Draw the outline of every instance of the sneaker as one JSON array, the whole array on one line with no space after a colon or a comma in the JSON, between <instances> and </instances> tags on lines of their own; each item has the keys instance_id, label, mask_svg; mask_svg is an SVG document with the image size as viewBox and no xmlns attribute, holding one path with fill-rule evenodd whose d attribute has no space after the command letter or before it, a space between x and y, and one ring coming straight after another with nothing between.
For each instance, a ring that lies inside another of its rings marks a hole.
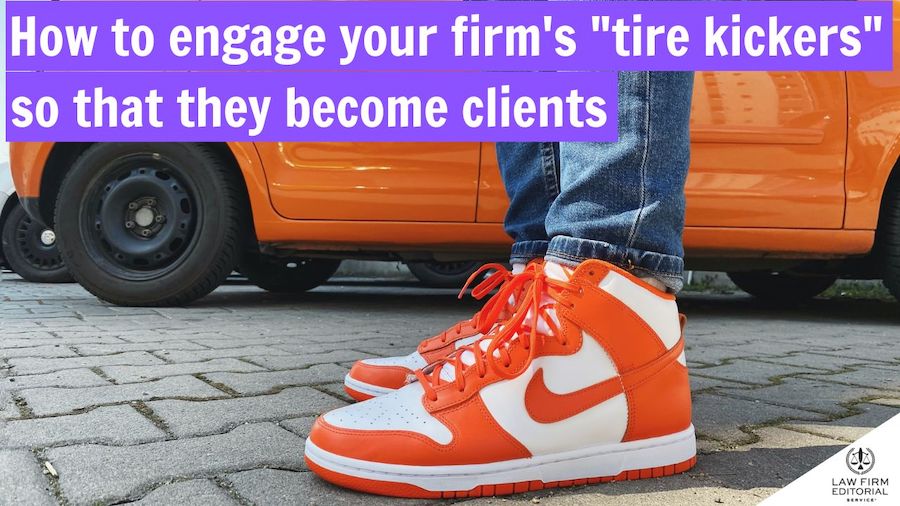
<instances>
[{"instance_id":1,"label":"sneaker","mask_svg":"<svg viewBox=\"0 0 900 506\"><path fill-rule=\"evenodd\" d=\"M483 266L471 276L459 294L460 299L471 283L485 272L495 271L472 289L472 296L479 300L483 298L496 288L500 287L497 293L470 319L459 322L442 333L422 341L414 352L404 356L358 360L345 377L344 388L348 395L359 402L392 392L414 381L415 372L448 356L458 349L471 344L485 335L496 323L509 317L514 309L515 299L525 286L515 279L527 268L523 265L515 265L512 272L500 264L492 263ZM531 264L540 264L541 260L535 260Z\"/></svg>"},{"instance_id":2,"label":"sneaker","mask_svg":"<svg viewBox=\"0 0 900 506\"><path fill-rule=\"evenodd\" d=\"M531 278L514 315L483 338L415 374L417 381L387 395L325 413L314 424L304 450L308 468L329 482L356 490L390 496L425 498L452 498L501 495L550 488L672 475L690 469L697 459L687 369L684 356L683 317L679 315L674 297L607 263L591 259L570 270L554 262L522 274Z\"/></svg>"}]
</instances>

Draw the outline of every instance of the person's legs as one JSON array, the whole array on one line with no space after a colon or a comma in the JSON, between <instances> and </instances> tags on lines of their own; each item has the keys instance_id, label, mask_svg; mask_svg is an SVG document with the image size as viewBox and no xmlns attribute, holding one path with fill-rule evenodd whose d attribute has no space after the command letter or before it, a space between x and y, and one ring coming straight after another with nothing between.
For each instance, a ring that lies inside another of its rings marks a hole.
<instances>
[{"instance_id":1,"label":"person's legs","mask_svg":"<svg viewBox=\"0 0 900 506\"><path fill-rule=\"evenodd\" d=\"M551 241L547 258L572 267L587 259L601 259L627 269L642 277L651 276L676 293L682 287L683 257L682 237L685 209L684 186L689 164L689 119L693 80L693 72L621 72L619 76L619 140L615 143L561 143L561 192L550 208L546 224Z\"/></svg>"},{"instance_id":2,"label":"person's legs","mask_svg":"<svg viewBox=\"0 0 900 506\"><path fill-rule=\"evenodd\" d=\"M536 258L543 258L548 250L549 239L545 225L551 204L560 195L560 143L531 143L498 143L496 147L498 161L506 190L509 197L509 205L504 223L506 232L514 241L511 251L511 263L526 263Z\"/></svg>"}]
</instances>

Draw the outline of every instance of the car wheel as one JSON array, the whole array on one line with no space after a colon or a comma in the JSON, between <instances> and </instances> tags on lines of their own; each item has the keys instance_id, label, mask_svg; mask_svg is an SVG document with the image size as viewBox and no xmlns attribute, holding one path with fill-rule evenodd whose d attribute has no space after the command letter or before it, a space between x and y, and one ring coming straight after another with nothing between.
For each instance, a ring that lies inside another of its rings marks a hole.
<instances>
[{"instance_id":1,"label":"car wheel","mask_svg":"<svg viewBox=\"0 0 900 506\"><path fill-rule=\"evenodd\" d=\"M815 297L833 285L837 278L837 275L804 274L787 271L783 272L758 271L728 273L729 278L740 288L746 292L762 300L780 303L788 303L797 302Z\"/></svg>"},{"instance_id":2,"label":"car wheel","mask_svg":"<svg viewBox=\"0 0 900 506\"><path fill-rule=\"evenodd\" d=\"M56 245L56 236L53 231L43 226L28 216L20 205L15 205L7 216L2 229L2 244L3 254L11 270L28 281L42 283L65 283L74 281L65 265Z\"/></svg>"},{"instance_id":3,"label":"car wheel","mask_svg":"<svg viewBox=\"0 0 900 506\"><path fill-rule=\"evenodd\" d=\"M883 274L883 283L896 299L900 300L900 181L895 180L894 184L886 190L885 206L883 208L879 225L876 249Z\"/></svg>"},{"instance_id":4,"label":"car wheel","mask_svg":"<svg viewBox=\"0 0 900 506\"><path fill-rule=\"evenodd\" d=\"M55 226L60 232L59 245L64 259L76 280L97 297L117 305L134 306L181 306L205 296L221 284L239 261L240 245L247 231L247 202L239 175L224 160L205 146L181 143L109 143L94 145L78 158L62 183L56 207Z\"/></svg>"},{"instance_id":5,"label":"car wheel","mask_svg":"<svg viewBox=\"0 0 900 506\"><path fill-rule=\"evenodd\" d=\"M281 293L302 293L322 285L330 279L341 265L341 260L325 259L303 259L285 258L256 254L247 254L239 266L239 271L246 276L251 283L267 291Z\"/></svg>"},{"instance_id":6,"label":"car wheel","mask_svg":"<svg viewBox=\"0 0 900 506\"><path fill-rule=\"evenodd\" d=\"M408 263L407 265L412 274L424 284L430 287L443 288L458 288L464 285L468 279L482 264L476 261L462 261L460 262L420 262Z\"/></svg>"}]
</instances>

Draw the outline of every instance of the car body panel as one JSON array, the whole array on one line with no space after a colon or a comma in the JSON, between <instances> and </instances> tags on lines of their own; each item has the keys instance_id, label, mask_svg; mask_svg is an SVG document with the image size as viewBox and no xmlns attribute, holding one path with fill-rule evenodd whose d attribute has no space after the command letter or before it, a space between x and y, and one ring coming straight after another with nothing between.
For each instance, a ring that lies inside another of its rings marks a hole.
<instances>
[{"instance_id":1,"label":"car body panel","mask_svg":"<svg viewBox=\"0 0 900 506\"><path fill-rule=\"evenodd\" d=\"M686 222L688 227L841 229L844 220L847 107L845 73L817 72L703 72L696 75L691 127L692 143L692 162L686 186L688 204ZM493 149L483 149L478 212L478 222L502 222L507 202Z\"/></svg>"},{"instance_id":2,"label":"car body panel","mask_svg":"<svg viewBox=\"0 0 900 506\"><path fill-rule=\"evenodd\" d=\"M36 198L40 196L41 182L46 163L54 145L52 142L12 142L9 148L13 181L18 195L22 198Z\"/></svg>"},{"instance_id":3,"label":"car body panel","mask_svg":"<svg viewBox=\"0 0 900 506\"><path fill-rule=\"evenodd\" d=\"M0 159L0 230L2 230L6 217L13 204L12 198L15 194L15 189L9 164L5 157L8 151L8 147L7 143L0 143L0 149L4 153ZM0 267L5 266L5 259L2 249L0 249Z\"/></svg>"},{"instance_id":4,"label":"car body panel","mask_svg":"<svg viewBox=\"0 0 900 506\"><path fill-rule=\"evenodd\" d=\"M843 224L845 192L844 185L844 168L846 149L847 108L845 74L835 72L697 72L691 122L692 160L686 188L688 203L686 225L694 227L722 227L840 229Z\"/></svg>"},{"instance_id":5,"label":"car body panel","mask_svg":"<svg viewBox=\"0 0 900 506\"><path fill-rule=\"evenodd\" d=\"M270 199L278 214L291 219L314 220L458 222L474 222L481 143L312 143L279 142L257 144L268 179Z\"/></svg>"}]
</instances>

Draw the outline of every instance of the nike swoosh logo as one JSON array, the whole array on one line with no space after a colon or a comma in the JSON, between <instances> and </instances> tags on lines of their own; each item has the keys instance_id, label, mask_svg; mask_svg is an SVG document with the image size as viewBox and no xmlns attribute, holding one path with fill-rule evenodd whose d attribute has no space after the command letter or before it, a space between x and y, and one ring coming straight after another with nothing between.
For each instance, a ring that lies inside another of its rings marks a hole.
<instances>
[{"instance_id":1,"label":"nike swoosh logo","mask_svg":"<svg viewBox=\"0 0 900 506\"><path fill-rule=\"evenodd\" d=\"M544 382L544 368L538 369L527 386L524 399L527 412L534 421L546 424L559 422L568 419L603 403L625 392L633 389L657 374L679 357L685 347L683 336L676 345L659 357L648 363L617 376L579 390L565 394L557 394L550 391Z\"/></svg>"}]
</instances>

